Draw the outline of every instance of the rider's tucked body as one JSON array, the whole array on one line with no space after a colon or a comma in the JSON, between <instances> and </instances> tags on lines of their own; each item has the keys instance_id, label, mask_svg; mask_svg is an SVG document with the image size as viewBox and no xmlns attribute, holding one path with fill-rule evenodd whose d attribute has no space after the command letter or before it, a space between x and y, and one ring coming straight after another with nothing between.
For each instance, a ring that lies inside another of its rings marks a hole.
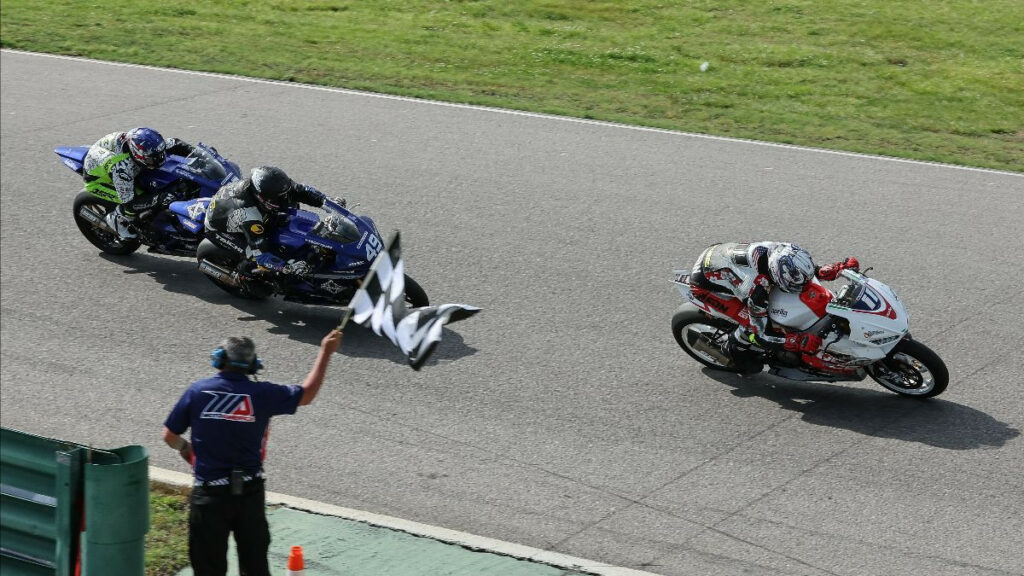
<instances>
[{"instance_id":1,"label":"rider's tucked body","mask_svg":"<svg viewBox=\"0 0 1024 576\"><path fill-rule=\"evenodd\" d=\"M768 322L768 303L771 291L776 288L790 293L800 293L806 284L816 277L822 280L834 280L842 269L848 268L857 269L860 265L854 257L819 268L815 265L809 253L795 244L779 242L764 241L751 243L725 243L712 245L703 252L693 267L691 281L696 287L731 295L744 302L749 318L749 327L739 326L727 343L728 351L741 371L745 373L758 373L763 367L758 354L750 350L752 344L764 349L783 349L811 354L817 353L822 340L814 333L774 333Z\"/></svg>"},{"instance_id":2,"label":"rider's tucked body","mask_svg":"<svg viewBox=\"0 0 1024 576\"><path fill-rule=\"evenodd\" d=\"M89 148L83 163L83 173L86 189L99 194L116 204L116 208L107 214L106 223L123 239L135 238L133 227L136 223L136 214L153 202L150 197L137 199L135 179L146 169L157 170L164 162L168 153L186 156L191 153L193 147L186 142L176 138L166 140L157 132L150 128L140 127L124 132L114 132L101 138Z\"/></svg>"},{"instance_id":3,"label":"rider's tucked body","mask_svg":"<svg viewBox=\"0 0 1024 576\"><path fill-rule=\"evenodd\" d=\"M290 208L297 207L299 203L322 208L326 199L325 195L312 187L294 182L281 169L271 166L262 166L253 169L250 177L225 185L213 197L205 217L206 235L211 242L242 257L239 272L247 273L257 266L266 270L288 274L303 275L310 270L309 264L301 261L287 263L272 253L271 233ZM344 200L338 199L339 204L344 205Z\"/></svg>"}]
</instances>

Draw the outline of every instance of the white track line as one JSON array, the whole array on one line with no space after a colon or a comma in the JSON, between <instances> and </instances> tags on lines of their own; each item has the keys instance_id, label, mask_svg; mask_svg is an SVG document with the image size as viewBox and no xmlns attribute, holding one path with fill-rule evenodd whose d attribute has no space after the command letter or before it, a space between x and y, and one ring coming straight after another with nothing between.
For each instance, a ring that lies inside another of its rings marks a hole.
<instances>
[{"instance_id":1,"label":"white track line","mask_svg":"<svg viewBox=\"0 0 1024 576\"><path fill-rule=\"evenodd\" d=\"M907 159L878 155L825 149L755 140L711 135L601 121L475 105L454 103L361 91L341 88L255 78L229 74L176 69L128 63L106 61L80 57L2 49L0 52L83 62L191 75L313 90L431 105L474 110L616 128L682 136L728 142L742 143L859 158L865 158L978 172L1024 177L1024 173Z\"/></svg>"},{"instance_id":2,"label":"white track line","mask_svg":"<svg viewBox=\"0 0 1024 576\"><path fill-rule=\"evenodd\" d=\"M653 573L615 566L530 547L402 519L318 502L271 492L266 492L266 503L272 505L280 505L299 510L342 518L400 531L468 548L551 565L564 569L591 573L603 576L658 576ZM150 466L149 471L150 480L174 486L191 486L193 480L191 475Z\"/></svg>"}]
</instances>

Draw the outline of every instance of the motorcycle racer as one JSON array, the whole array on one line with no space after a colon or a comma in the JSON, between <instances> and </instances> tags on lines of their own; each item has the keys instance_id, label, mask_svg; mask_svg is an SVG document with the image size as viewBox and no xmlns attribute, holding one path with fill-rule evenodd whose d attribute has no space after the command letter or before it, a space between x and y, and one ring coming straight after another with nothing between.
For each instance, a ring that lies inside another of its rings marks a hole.
<instances>
[{"instance_id":1,"label":"motorcycle racer","mask_svg":"<svg viewBox=\"0 0 1024 576\"><path fill-rule=\"evenodd\" d=\"M311 267L304 261L285 262L279 257L270 252L270 229L278 225L280 218L300 203L322 208L326 199L325 195L311 186L296 183L279 168L272 166L260 166L252 170L250 177L225 185L212 198L205 217L206 237L218 246L244 257L238 271L244 274L257 267L276 272L301 276L308 273ZM337 198L336 203L345 206L345 200Z\"/></svg>"},{"instance_id":2,"label":"motorcycle racer","mask_svg":"<svg viewBox=\"0 0 1024 576\"><path fill-rule=\"evenodd\" d=\"M726 345L726 350L742 373L759 373L763 368L759 353L750 349L753 344L763 349L781 349L808 354L816 354L822 343L821 338L810 332L773 335L768 323L768 303L771 290L777 288L786 292L799 293L813 277L827 281L834 280L842 269L859 269L859 262L853 257L821 267L815 265L809 252L793 243L764 241L752 243L725 243L712 245L703 252L693 267L691 278L694 286L710 291L728 294L744 302L750 325L737 327Z\"/></svg>"},{"instance_id":3,"label":"motorcycle racer","mask_svg":"<svg viewBox=\"0 0 1024 576\"><path fill-rule=\"evenodd\" d=\"M117 203L115 210L108 212L105 221L123 239L136 238L132 228L136 220L135 179L144 169L157 169L165 162L167 152L184 156L192 152L192 145L176 138L166 140L156 131L150 128L140 127L124 132L114 132L101 138L91 146L84 160L83 173L86 189Z\"/></svg>"}]
</instances>

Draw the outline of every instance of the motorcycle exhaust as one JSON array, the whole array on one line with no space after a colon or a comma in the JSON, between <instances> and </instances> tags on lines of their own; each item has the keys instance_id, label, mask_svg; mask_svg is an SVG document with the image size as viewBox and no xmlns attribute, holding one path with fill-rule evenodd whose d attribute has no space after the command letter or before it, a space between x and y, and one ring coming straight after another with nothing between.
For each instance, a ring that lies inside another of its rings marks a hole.
<instances>
[{"instance_id":1,"label":"motorcycle exhaust","mask_svg":"<svg viewBox=\"0 0 1024 576\"><path fill-rule=\"evenodd\" d=\"M732 363L732 359L727 356L716 346L710 345L705 337L699 336L693 344L694 349L709 355L722 365L726 366Z\"/></svg>"},{"instance_id":2,"label":"motorcycle exhaust","mask_svg":"<svg viewBox=\"0 0 1024 576\"><path fill-rule=\"evenodd\" d=\"M82 206L79 211L79 215L90 223L95 227L110 233L116 233L116 231L107 224L105 218L96 213L87 206Z\"/></svg>"},{"instance_id":3,"label":"motorcycle exhaust","mask_svg":"<svg viewBox=\"0 0 1024 576\"><path fill-rule=\"evenodd\" d=\"M202 260L199 265L200 271L209 276L231 286L240 287L239 280L234 272L212 263L206 260Z\"/></svg>"}]
</instances>

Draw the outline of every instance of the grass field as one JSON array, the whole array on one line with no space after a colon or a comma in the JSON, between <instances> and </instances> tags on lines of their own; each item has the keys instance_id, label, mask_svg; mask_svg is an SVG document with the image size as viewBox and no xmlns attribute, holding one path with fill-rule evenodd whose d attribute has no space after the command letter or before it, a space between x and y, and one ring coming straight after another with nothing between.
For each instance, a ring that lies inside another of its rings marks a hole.
<instances>
[{"instance_id":1,"label":"grass field","mask_svg":"<svg viewBox=\"0 0 1024 576\"><path fill-rule=\"evenodd\" d=\"M952 163L1024 171L1024 7L1019 0L828 0L706 1L474 1L376 0L178 1L126 0L110 4L63 0L4 0L0 6L0 41L3 47L328 85L434 99L535 111L697 132Z\"/></svg>"},{"instance_id":2,"label":"grass field","mask_svg":"<svg viewBox=\"0 0 1024 576\"><path fill-rule=\"evenodd\" d=\"M146 553L145 558L146 576L173 576L188 565L187 538L188 533L187 488L178 488L155 483L151 485L150 498L151 525L146 537Z\"/></svg>"}]
</instances>

